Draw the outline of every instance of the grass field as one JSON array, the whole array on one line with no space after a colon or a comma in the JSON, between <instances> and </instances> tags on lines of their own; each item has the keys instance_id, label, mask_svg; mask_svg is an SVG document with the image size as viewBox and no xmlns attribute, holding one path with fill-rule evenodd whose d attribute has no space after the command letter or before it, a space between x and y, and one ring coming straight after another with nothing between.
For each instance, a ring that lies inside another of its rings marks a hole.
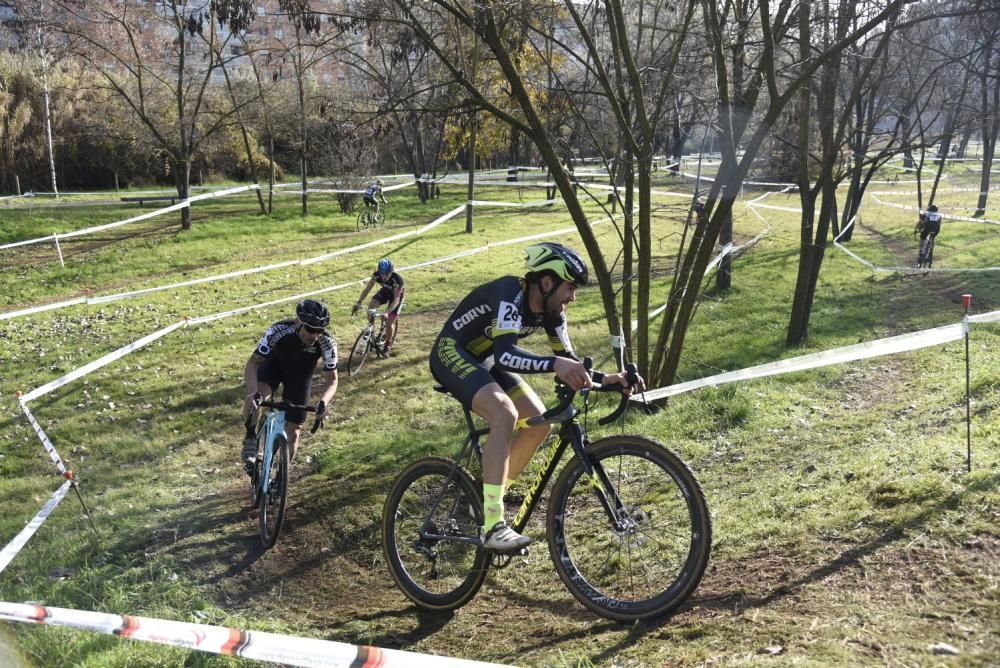
<instances>
[{"instance_id":1,"label":"grass field","mask_svg":"<svg viewBox=\"0 0 1000 668\"><path fill-rule=\"evenodd\" d=\"M474 233L466 235L464 214L422 234L330 259L101 304L71 306L0 322L0 495L0 544L17 534L61 481L17 405L13 391L27 391L171 323L354 281L353 286L323 294L343 359L362 324L349 310L379 257L390 256L400 268L490 243L481 253L404 272L408 292L395 355L342 380L325 430L306 438L293 475L287 524L276 547L262 554L238 462L243 364L266 326L293 313L294 301L182 329L36 401L30 407L66 461L76 471L99 532L93 533L71 494L0 577L0 599L224 625L512 664L547 666L749 665L996 665L1000 656L1000 327L988 324L971 331L974 470L965 472L964 347L962 343L680 395L657 415L630 415L624 430L658 438L680 453L698 473L714 516L714 554L700 589L674 616L653 624L621 626L586 612L561 585L545 549L542 511L528 528L537 543L530 556L491 576L475 600L451 615L421 613L396 590L383 563L378 526L383 500L395 474L420 455L453 455L464 426L456 403L431 391L426 355L444 320L467 290L493 277L522 272L521 245L494 245L506 239L572 226L563 208L492 209L477 207ZM331 198L313 197L310 217L302 219L294 196L280 200L271 219L257 215L251 194L197 205L189 233L160 218L119 235L77 242L61 268L51 246L0 255L0 310L157 286L323 254L419 228L465 201L463 188L446 185L442 198L423 205L408 192L392 194L386 228L359 235L352 215L340 214ZM684 353L680 381L961 320L960 294L972 292L975 312L1000 308L1000 273L910 275L872 272L832 247L827 250L806 346L789 350L783 345L798 256L798 215L760 209L772 231L734 264L733 289L721 294L709 280ZM36 666L242 665L248 662L63 629L9 626L0 639ZM880 266L913 265L912 213L868 202L850 249ZM43 209L4 208L0 244L134 216L136 208L87 206ZM1000 226L945 224L935 267L988 267L1000 256ZM585 288L570 311L574 346L606 367L611 357L597 288ZM655 218L653 295L664 300L686 206L677 199L664 201ZM754 237L766 224L742 205L734 212L737 242ZM483 188L476 199L540 199L542 191ZM610 223L594 228L612 258L619 236ZM941 207L969 207L969 195L940 193ZM545 400L552 400L550 377L530 379ZM957 648L958 656L937 655L929 648L941 642ZM622 427L594 428L592 436L621 432ZM576 233L553 238L579 247ZM969 180L957 169L951 183ZM526 347L544 349L542 336Z\"/></svg>"}]
</instances>

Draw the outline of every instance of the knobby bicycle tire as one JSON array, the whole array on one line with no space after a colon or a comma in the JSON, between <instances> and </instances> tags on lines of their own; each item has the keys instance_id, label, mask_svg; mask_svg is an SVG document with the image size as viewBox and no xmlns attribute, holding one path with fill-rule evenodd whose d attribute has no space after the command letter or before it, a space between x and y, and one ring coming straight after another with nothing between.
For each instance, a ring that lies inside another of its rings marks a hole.
<instances>
[{"instance_id":1,"label":"knobby bicycle tire","mask_svg":"<svg viewBox=\"0 0 1000 668\"><path fill-rule=\"evenodd\" d=\"M396 478L384 504L381 524L383 548L391 575L404 594L419 607L439 611L453 610L467 603L480 589L487 575L490 561L488 552L479 545L479 529L484 521L480 487L468 471L451 460L439 457L427 457L412 464ZM446 537L465 538L471 542L457 542ZM427 534L445 537L431 539ZM421 529L425 525L427 530L422 536Z\"/></svg>"},{"instance_id":2,"label":"knobby bicycle tire","mask_svg":"<svg viewBox=\"0 0 1000 668\"><path fill-rule=\"evenodd\" d=\"M364 364L371 349L371 339L372 335L370 328L366 327L357 337L350 351L348 362L348 374L352 376L359 372Z\"/></svg>"},{"instance_id":3,"label":"knobby bicycle tire","mask_svg":"<svg viewBox=\"0 0 1000 668\"><path fill-rule=\"evenodd\" d=\"M255 460L252 474L250 477L250 494L251 510L258 508L261 496L261 486L260 482L261 478L262 458L258 455Z\"/></svg>"},{"instance_id":4,"label":"knobby bicycle tire","mask_svg":"<svg viewBox=\"0 0 1000 668\"><path fill-rule=\"evenodd\" d=\"M356 227L359 232L363 231L374 224L374 219L370 211L370 207L366 205L362 205L362 208L358 215Z\"/></svg>"},{"instance_id":5,"label":"knobby bicycle tire","mask_svg":"<svg viewBox=\"0 0 1000 668\"><path fill-rule=\"evenodd\" d=\"M595 467L602 467L615 491L608 497L613 506L615 493L622 503L622 526L614 527L576 456L567 464L555 484L549 500L547 522L550 555L563 582L580 602L599 615L625 623L663 616L681 605L697 589L707 567L711 546L711 519L701 486L693 472L675 453L656 441L641 436L615 436L598 440L588 447L587 454Z\"/></svg>"},{"instance_id":6,"label":"knobby bicycle tire","mask_svg":"<svg viewBox=\"0 0 1000 668\"><path fill-rule=\"evenodd\" d=\"M285 513L288 487L288 446L284 435L277 435L274 440L270 471L262 471L262 475L268 475L270 480L268 492L261 495L259 517L260 536L265 549L271 548L275 543L281 531Z\"/></svg>"}]
</instances>

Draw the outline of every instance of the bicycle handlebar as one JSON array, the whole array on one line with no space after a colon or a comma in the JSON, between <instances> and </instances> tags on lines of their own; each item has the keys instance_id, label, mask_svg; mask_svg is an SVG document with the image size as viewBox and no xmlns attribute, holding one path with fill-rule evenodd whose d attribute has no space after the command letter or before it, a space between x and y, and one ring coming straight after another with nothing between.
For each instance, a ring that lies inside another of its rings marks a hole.
<instances>
[{"instance_id":1,"label":"bicycle handlebar","mask_svg":"<svg viewBox=\"0 0 1000 668\"><path fill-rule=\"evenodd\" d=\"M628 363L625 368L626 377L628 382L627 388L620 385L601 385L596 391L616 391L621 393L619 404L613 412L597 420L599 425L606 425L618 419L626 409L630 396L625 394L624 390L638 383L639 379L636 367L634 363Z\"/></svg>"},{"instance_id":2,"label":"bicycle handlebar","mask_svg":"<svg viewBox=\"0 0 1000 668\"><path fill-rule=\"evenodd\" d=\"M577 392L573 390L557 379L557 393L562 400L559 404L536 417L527 419L530 425L553 422L562 422L573 417L576 413L573 403ZM612 413L598 420L598 424L605 425L617 419L626 410L629 398L623 391L636 384L639 378L635 364L629 363L626 367L625 372L627 376L628 386L624 387L618 384L598 385L582 390L585 393L592 391L599 392L621 392L621 398L618 405ZM592 372L593 360L589 357L585 357L583 361L584 367L588 372Z\"/></svg>"},{"instance_id":3,"label":"bicycle handlebar","mask_svg":"<svg viewBox=\"0 0 1000 668\"><path fill-rule=\"evenodd\" d=\"M272 408L277 410L286 411L290 409L297 409L302 411L316 413L316 406L302 405L286 402L277 402L270 400L260 401L259 407L264 408ZM309 433L316 433L322 423L322 419L315 419ZM252 414L248 416L247 423L249 425Z\"/></svg>"}]
</instances>

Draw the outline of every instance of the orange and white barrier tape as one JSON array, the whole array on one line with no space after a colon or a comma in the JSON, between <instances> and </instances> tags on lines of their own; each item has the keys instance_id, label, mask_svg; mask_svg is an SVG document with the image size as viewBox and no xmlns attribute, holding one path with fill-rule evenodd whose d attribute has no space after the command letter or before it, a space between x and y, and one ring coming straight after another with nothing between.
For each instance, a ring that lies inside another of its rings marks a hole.
<instances>
[{"instance_id":1,"label":"orange and white barrier tape","mask_svg":"<svg viewBox=\"0 0 1000 668\"><path fill-rule=\"evenodd\" d=\"M239 657L288 665L321 668L382 668L430 666L444 668L489 668L501 665L461 659L302 637L286 636L272 633L127 615L119 615L37 605L0 602L0 619L13 622L62 626L215 654Z\"/></svg>"},{"instance_id":2,"label":"orange and white barrier tape","mask_svg":"<svg viewBox=\"0 0 1000 668\"><path fill-rule=\"evenodd\" d=\"M27 398L19 395L18 399L21 407L33 429L40 440L43 446L61 473L66 474L67 470L57 451L27 406Z\"/></svg>"}]
</instances>

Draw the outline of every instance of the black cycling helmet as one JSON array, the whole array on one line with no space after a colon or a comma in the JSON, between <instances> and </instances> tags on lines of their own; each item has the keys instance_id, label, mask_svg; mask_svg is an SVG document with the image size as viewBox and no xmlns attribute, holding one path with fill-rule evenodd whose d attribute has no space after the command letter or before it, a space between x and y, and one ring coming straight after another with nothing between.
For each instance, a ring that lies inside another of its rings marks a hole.
<instances>
[{"instance_id":1,"label":"black cycling helmet","mask_svg":"<svg viewBox=\"0 0 1000 668\"><path fill-rule=\"evenodd\" d=\"M938 211L938 207L934 204L930 204L928 207L928 211L932 212L936 212Z\"/></svg>"},{"instance_id":2,"label":"black cycling helmet","mask_svg":"<svg viewBox=\"0 0 1000 668\"><path fill-rule=\"evenodd\" d=\"M327 308L317 301L310 299L306 299L299 303L296 308L296 314L299 320L307 326L316 329L327 328L330 318Z\"/></svg>"},{"instance_id":3,"label":"black cycling helmet","mask_svg":"<svg viewBox=\"0 0 1000 668\"><path fill-rule=\"evenodd\" d=\"M535 273L550 271L562 281L568 281L578 286L582 286L588 284L588 268L586 263L576 251L557 243L545 242L530 246L526 250L526 264L529 271Z\"/></svg>"}]
</instances>

